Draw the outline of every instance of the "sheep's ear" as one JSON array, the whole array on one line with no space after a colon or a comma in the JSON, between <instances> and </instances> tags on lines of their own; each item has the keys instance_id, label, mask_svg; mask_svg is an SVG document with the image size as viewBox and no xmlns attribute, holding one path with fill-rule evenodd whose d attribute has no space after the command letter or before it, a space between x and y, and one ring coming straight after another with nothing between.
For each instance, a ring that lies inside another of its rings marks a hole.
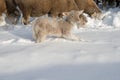
<instances>
[{"instance_id":1,"label":"sheep's ear","mask_svg":"<svg viewBox=\"0 0 120 80\"><path fill-rule=\"evenodd\" d=\"M97 13L95 11L91 16L92 18L96 18L97 16L96 17Z\"/></svg>"},{"instance_id":2,"label":"sheep's ear","mask_svg":"<svg viewBox=\"0 0 120 80\"><path fill-rule=\"evenodd\" d=\"M80 13L78 14L82 14L84 11L85 10L82 10L78 12Z\"/></svg>"},{"instance_id":3,"label":"sheep's ear","mask_svg":"<svg viewBox=\"0 0 120 80\"><path fill-rule=\"evenodd\" d=\"M73 10L69 12L71 13L72 14L73 14L77 11Z\"/></svg>"},{"instance_id":4,"label":"sheep's ear","mask_svg":"<svg viewBox=\"0 0 120 80\"><path fill-rule=\"evenodd\" d=\"M63 12L62 15L64 16L68 16L69 14L69 12Z\"/></svg>"}]
</instances>

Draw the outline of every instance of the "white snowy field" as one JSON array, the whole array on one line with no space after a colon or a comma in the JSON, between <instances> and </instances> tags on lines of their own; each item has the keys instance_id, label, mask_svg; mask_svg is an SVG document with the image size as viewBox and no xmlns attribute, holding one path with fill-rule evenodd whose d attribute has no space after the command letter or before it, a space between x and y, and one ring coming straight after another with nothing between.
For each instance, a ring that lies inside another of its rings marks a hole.
<instances>
[{"instance_id":1,"label":"white snowy field","mask_svg":"<svg viewBox=\"0 0 120 80\"><path fill-rule=\"evenodd\" d=\"M86 28L77 29L75 28L73 29L73 33L81 37L84 41L69 41L64 39L51 37L47 38L45 42L38 44L33 40L32 35L31 25L25 26L20 24L16 25L14 25L6 24L0 27L0 80L120 80L120 9L118 8L114 8L116 9L111 9L107 12L103 11L104 15L106 15L106 17L102 20L95 20L88 17L88 23L86 24Z\"/></svg>"}]
</instances>

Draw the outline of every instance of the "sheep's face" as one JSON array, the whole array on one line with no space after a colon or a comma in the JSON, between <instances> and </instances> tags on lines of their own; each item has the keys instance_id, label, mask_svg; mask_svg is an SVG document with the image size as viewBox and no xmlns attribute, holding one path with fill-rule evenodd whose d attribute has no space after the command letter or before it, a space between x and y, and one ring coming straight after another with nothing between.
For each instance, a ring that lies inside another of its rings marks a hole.
<instances>
[{"instance_id":1,"label":"sheep's face","mask_svg":"<svg viewBox=\"0 0 120 80\"><path fill-rule=\"evenodd\" d=\"M17 24L19 20L21 15L18 11L14 11L13 13L7 13L6 21L9 23L16 24Z\"/></svg>"},{"instance_id":2,"label":"sheep's face","mask_svg":"<svg viewBox=\"0 0 120 80\"><path fill-rule=\"evenodd\" d=\"M81 14L82 15L79 15L80 20L77 24L78 28L82 27L86 27L85 26L88 21L85 15Z\"/></svg>"},{"instance_id":3,"label":"sheep's face","mask_svg":"<svg viewBox=\"0 0 120 80\"><path fill-rule=\"evenodd\" d=\"M82 11L73 11L69 12L64 12L63 15L64 17L65 15L66 19L72 22L77 22L81 19L79 19L79 15L80 15L84 12Z\"/></svg>"},{"instance_id":4,"label":"sheep's face","mask_svg":"<svg viewBox=\"0 0 120 80\"><path fill-rule=\"evenodd\" d=\"M68 22L76 23L79 29L79 25L80 27L82 24L82 26L86 24L87 23L87 19L83 14L83 10L81 11L75 11L67 12L63 13L63 16L66 16L66 20L70 21Z\"/></svg>"}]
</instances>

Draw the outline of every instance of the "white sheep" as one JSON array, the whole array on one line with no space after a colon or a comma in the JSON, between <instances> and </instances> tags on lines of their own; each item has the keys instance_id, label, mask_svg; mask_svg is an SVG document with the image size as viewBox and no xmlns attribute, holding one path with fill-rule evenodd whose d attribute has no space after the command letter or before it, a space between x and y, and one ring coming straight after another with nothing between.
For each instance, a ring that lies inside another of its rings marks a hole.
<instances>
[{"instance_id":1,"label":"white sheep","mask_svg":"<svg viewBox=\"0 0 120 80\"><path fill-rule=\"evenodd\" d=\"M64 38L70 40L74 40L72 41L76 40L80 40L80 38L72 34L71 31L74 26L74 23L81 24L85 25L84 24L86 23L86 19L83 14L83 9L82 11L78 11L64 12L61 14L65 17L61 19L46 17L39 18L34 22L33 27L33 36L37 43L39 43L43 41L44 41L47 36L55 36ZM82 15L83 17L80 16Z\"/></svg>"}]
</instances>

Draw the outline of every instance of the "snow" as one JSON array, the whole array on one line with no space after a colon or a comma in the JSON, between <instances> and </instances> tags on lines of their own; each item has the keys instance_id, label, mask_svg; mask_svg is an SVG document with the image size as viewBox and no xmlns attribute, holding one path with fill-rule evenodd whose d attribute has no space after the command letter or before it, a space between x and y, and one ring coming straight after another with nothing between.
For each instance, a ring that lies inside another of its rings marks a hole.
<instances>
[{"instance_id":1,"label":"snow","mask_svg":"<svg viewBox=\"0 0 120 80\"><path fill-rule=\"evenodd\" d=\"M20 24L16 25L5 24L5 22L1 25L0 30L0 80L120 80L120 27L120 9L118 8L113 8L115 9L110 9L107 11L103 11L104 15L106 15L106 17L102 20L98 20L92 19L88 17L87 16L88 22L85 27L87 28L83 28L79 29L73 28L73 33L81 37L82 41L71 41L60 38L50 37L44 42L42 43L35 43L32 36L32 30L31 25L25 26Z\"/></svg>"}]
</instances>

